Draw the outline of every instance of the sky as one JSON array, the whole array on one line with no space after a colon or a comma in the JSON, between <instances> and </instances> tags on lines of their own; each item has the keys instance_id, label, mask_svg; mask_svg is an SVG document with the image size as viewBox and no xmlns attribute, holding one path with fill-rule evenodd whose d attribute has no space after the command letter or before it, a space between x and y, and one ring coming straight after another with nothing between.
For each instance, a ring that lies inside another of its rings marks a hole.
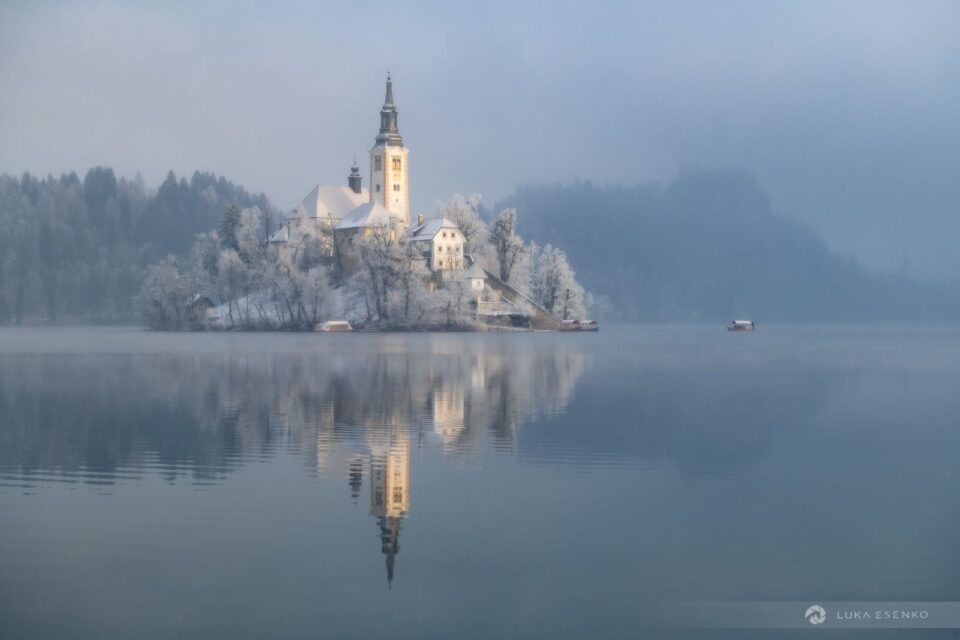
<instances>
[{"instance_id":1,"label":"sky","mask_svg":"<svg viewBox=\"0 0 960 640\"><path fill-rule=\"evenodd\" d=\"M363 168L377 132L387 69L392 71L401 133L409 150L412 208L428 214L453 194L479 193L490 206L521 184L668 182L686 166L741 171L754 175L780 213L806 222L822 234L830 247L876 272L901 272L935 280L960 276L960 2L787 2L389 2L60 2L0 1L0 172L47 175L104 165L157 186L169 169L186 176L198 169L221 174L253 191L262 191L281 209L289 209L316 184L343 184L355 155Z\"/></svg>"}]
</instances>

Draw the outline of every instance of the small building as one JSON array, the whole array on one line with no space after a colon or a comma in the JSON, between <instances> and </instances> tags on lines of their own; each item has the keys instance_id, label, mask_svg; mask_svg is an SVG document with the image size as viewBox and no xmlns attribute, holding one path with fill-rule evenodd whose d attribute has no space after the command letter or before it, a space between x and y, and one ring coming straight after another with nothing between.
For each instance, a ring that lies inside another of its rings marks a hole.
<instances>
[{"instance_id":1,"label":"small building","mask_svg":"<svg viewBox=\"0 0 960 640\"><path fill-rule=\"evenodd\" d=\"M218 303L206 295L198 294L192 300L189 305L189 311L193 322L198 325L207 325L219 319L218 307Z\"/></svg>"},{"instance_id":2,"label":"small building","mask_svg":"<svg viewBox=\"0 0 960 640\"><path fill-rule=\"evenodd\" d=\"M463 275L462 277L468 284L471 291L478 293L484 291L486 282L486 275L483 269L475 262Z\"/></svg>"},{"instance_id":3,"label":"small building","mask_svg":"<svg viewBox=\"0 0 960 640\"><path fill-rule=\"evenodd\" d=\"M410 229L409 236L409 241L415 244L422 255L428 259L428 265L431 270L436 271L463 270L464 264L465 238L456 224L446 218L438 218L424 219L421 215L417 225Z\"/></svg>"}]
</instances>

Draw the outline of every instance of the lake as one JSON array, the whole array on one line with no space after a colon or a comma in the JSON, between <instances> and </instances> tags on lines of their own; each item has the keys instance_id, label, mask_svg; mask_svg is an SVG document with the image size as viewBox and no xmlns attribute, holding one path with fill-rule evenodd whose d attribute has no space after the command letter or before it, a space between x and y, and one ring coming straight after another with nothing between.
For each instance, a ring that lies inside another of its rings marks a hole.
<instances>
[{"instance_id":1,"label":"lake","mask_svg":"<svg viewBox=\"0 0 960 640\"><path fill-rule=\"evenodd\" d=\"M762 326L754 334L727 333L722 325L603 327L598 334L162 334L114 328L0 330L0 638L407 638L782 637L811 630L681 630L697 613L677 613L678 602L960 601L960 330L949 328ZM956 637L949 632L925 631L922 637Z\"/></svg>"}]
</instances>

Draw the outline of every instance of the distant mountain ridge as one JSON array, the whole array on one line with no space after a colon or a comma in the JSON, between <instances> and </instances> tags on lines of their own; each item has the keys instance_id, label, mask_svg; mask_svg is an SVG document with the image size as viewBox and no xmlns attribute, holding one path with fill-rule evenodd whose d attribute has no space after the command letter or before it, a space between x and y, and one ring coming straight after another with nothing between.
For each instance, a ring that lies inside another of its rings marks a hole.
<instances>
[{"instance_id":1,"label":"distant mountain ridge","mask_svg":"<svg viewBox=\"0 0 960 640\"><path fill-rule=\"evenodd\" d=\"M697 170L682 173L673 183L630 186L599 186L586 181L568 185L522 186L495 206L517 208L521 234L539 243L563 247L584 286L603 301L611 317L626 320L657 321L715 321L743 317L761 321L951 321L960 318L960 287L920 283L901 276L881 276L865 273L857 264L830 251L817 233L807 226L775 214L766 193L750 177L735 173Z\"/></svg>"}]
</instances>

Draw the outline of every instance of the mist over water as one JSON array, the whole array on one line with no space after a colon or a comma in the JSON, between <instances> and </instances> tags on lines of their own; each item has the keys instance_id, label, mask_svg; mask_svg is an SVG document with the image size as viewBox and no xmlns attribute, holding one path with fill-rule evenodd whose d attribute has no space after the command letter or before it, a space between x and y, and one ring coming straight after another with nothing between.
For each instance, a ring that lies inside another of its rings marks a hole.
<instances>
[{"instance_id":1,"label":"mist over water","mask_svg":"<svg viewBox=\"0 0 960 640\"><path fill-rule=\"evenodd\" d=\"M595 334L457 335L148 334L131 329L0 331L0 637L207 637L211 632L234 637L367 637L380 634L407 637L582 637L599 628L616 637L634 637L644 625L663 624L656 602L736 600L960 600L953 564L960 521L951 487L956 486L958 331L765 327L751 336L728 334L718 327L622 327Z\"/></svg>"}]
</instances>

